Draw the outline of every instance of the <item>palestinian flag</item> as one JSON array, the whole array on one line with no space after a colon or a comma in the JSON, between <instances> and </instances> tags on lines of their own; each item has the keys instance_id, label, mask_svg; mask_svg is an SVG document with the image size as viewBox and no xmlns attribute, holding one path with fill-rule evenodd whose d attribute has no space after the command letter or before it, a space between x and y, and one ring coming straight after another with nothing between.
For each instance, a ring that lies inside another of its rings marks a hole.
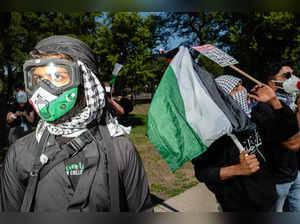
<instances>
[{"instance_id":1,"label":"palestinian flag","mask_svg":"<svg viewBox=\"0 0 300 224\"><path fill-rule=\"evenodd\" d=\"M240 113L237 105L232 105L230 98L225 104L224 100L227 96L217 87L212 76L198 67L194 64L187 48L181 46L178 52L169 65L157 89L151 104L148 114L147 136L154 146L166 161L173 172L174 172L186 162L204 153L212 143L220 137L233 131L233 129L240 130L247 128L248 122L246 117L236 118Z\"/></svg>"},{"instance_id":2,"label":"palestinian flag","mask_svg":"<svg viewBox=\"0 0 300 224\"><path fill-rule=\"evenodd\" d=\"M123 65L119 64L120 63L115 63L114 68L112 74L112 78L109 83L111 84L115 84L114 83L120 70L122 69Z\"/></svg>"}]
</instances>

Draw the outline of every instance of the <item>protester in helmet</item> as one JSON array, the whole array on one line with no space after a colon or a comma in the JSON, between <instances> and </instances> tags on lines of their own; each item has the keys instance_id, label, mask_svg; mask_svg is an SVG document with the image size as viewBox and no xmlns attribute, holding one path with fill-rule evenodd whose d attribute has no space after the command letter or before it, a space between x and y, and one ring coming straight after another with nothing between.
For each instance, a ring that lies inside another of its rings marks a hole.
<instances>
[{"instance_id":1,"label":"protester in helmet","mask_svg":"<svg viewBox=\"0 0 300 224\"><path fill-rule=\"evenodd\" d=\"M8 106L7 120L9 127L10 127L8 141L9 139L9 145L13 144L16 140L28 134L32 131L32 127L31 127L34 122L35 118L34 112L32 106L28 104L27 99L27 95L25 91L21 90L20 90L16 92L16 102L13 104Z\"/></svg>"},{"instance_id":2,"label":"protester in helmet","mask_svg":"<svg viewBox=\"0 0 300 224\"><path fill-rule=\"evenodd\" d=\"M106 109L107 102L105 92L98 79L98 65L94 53L85 43L77 39L66 36L52 36L40 41L30 53L32 59L25 62L24 67L25 86L29 96L29 100L41 118L36 131L17 142L9 150L6 157L1 175L1 207L3 211L122 211L139 212L151 206L149 190L147 179L141 160L134 146L128 138L124 136L124 128L115 121Z\"/></svg>"}]
</instances>

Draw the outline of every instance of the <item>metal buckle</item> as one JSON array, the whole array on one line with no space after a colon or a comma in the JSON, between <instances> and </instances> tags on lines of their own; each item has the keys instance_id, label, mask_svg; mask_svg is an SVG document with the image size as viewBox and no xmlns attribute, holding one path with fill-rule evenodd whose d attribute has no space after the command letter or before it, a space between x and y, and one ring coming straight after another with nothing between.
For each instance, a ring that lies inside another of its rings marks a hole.
<instances>
[{"instance_id":1,"label":"metal buckle","mask_svg":"<svg viewBox=\"0 0 300 224\"><path fill-rule=\"evenodd\" d=\"M30 172L30 176L34 177L32 176L37 176L39 172L37 171L32 171Z\"/></svg>"},{"instance_id":2,"label":"metal buckle","mask_svg":"<svg viewBox=\"0 0 300 224\"><path fill-rule=\"evenodd\" d=\"M93 141L92 132L91 134L90 130L87 130L87 131L83 133L79 136L73 139L66 144L75 152L70 156L73 157L85 146Z\"/></svg>"}]
</instances>

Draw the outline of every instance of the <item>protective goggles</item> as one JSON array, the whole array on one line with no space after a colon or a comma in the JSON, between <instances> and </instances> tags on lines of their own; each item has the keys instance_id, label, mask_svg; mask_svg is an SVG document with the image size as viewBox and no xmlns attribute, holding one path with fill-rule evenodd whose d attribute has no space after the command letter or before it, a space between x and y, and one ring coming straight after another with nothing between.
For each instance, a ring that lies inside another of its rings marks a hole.
<instances>
[{"instance_id":1,"label":"protective goggles","mask_svg":"<svg viewBox=\"0 0 300 224\"><path fill-rule=\"evenodd\" d=\"M78 86L81 82L81 74L80 69L77 63L65 60L54 58L47 58L45 59L35 59L26 61L23 66L25 85L26 90L30 96L40 87L41 87L53 94L57 96L68 90Z\"/></svg>"}]
</instances>

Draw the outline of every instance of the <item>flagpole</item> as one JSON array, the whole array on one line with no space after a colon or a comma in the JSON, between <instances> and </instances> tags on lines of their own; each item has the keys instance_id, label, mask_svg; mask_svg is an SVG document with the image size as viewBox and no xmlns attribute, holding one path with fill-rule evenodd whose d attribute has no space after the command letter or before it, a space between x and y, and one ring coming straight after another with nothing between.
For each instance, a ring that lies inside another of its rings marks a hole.
<instances>
[{"instance_id":1,"label":"flagpole","mask_svg":"<svg viewBox=\"0 0 300 224\"><path fill-rule=\"evenodd\" d=\"M239 150L241 154L245 149L244 148L238 139L234 134L230 133L228 135L233 141Z\"/></svg>"},{"instance_id":2,"label":"flagpole","mask_svg":"<svg viewBox=\"0 0 300 224\"><path fill-rule=\"evenodd\" d=\"M235 66L234 65L230 65L229 67L238 72L249 79L257 84L262 85L263 83L254 78L248 74L241 70Z\"/></svg>"}]
</instances>

